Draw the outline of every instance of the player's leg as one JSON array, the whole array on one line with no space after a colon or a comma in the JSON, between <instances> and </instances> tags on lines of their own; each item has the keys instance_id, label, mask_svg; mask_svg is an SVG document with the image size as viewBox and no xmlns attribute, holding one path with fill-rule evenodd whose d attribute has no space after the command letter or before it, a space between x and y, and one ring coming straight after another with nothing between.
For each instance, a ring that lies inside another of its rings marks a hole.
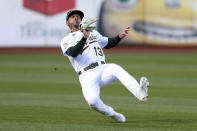
<instances>
[{"instance_id":1,"label":"player's leg","mask_svg":"<svg viewBox=\"0 0 197 131\"><path fill-rule=\"evenodd\" d=\"M82 87L82 91L85 99L91 108L101 113L114 119L118 122L125 122L126 120L124 116L123 115L116 112L115 112L113 108L103 103L103 102L100 98L100 87L98 83L100 81L95 81L97 80L95 74L93 75L90 74L92 73L85 73L84 75L83 73L81 77L80 75L80 82Z\"/></svg>"},{"instance_id":2,"label":"player's leg","mask_svg":"<svg viewBox=\"0 0 197 131\"><path fill-rule=\"evenodd\" d=\"M118 79L126 88L140 100L142 101L146 101L147 100L148 92L148 85L149 85L148 81L146 77L142 77L140 81L140 84L127 72L121 67L119 65L113 64L106 64L105 66L104 64L103 72L101 78L102 81L102 85L107 85L112 83L116 80Z\"/></svg>"}]
</instances>

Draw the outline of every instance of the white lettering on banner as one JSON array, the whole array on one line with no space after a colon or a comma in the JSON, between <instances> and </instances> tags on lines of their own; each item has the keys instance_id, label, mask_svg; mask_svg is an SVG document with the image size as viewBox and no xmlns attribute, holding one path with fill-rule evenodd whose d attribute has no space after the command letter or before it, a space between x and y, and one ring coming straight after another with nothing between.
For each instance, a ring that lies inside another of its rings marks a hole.
<instances>
[{"instance_id":1,"label":"white lettering on banner","mask_svg":"<svg viewBox=\"0 0 197 131\"><path fill-rule=\"evenodd\" d=\"M45 25L46 24L42 22L38 22L34 21L36 22L30 22L25 24L21 26L20 25L21 37L24 38L54 38L59 39L65 36L65 29L54 27L50 27L50 28Z\"/></svg>"},{"instance_id":2,"label":"white lettering on banner","mask_svg":"<svg viewBox=\"0 0 197 131\"><path fill-rule=\"evenodd\" d=\"M65 36L70 32L69 27L66 26L66 22L65 18L68 10L73 9L78 9L83 11L85 15L83 20L90 18L95 18L99 12L100 6L102 4L102 0L0 0L0 13L3 18L1 21L0 28L1 39L0 40L0 47L35 47L59 47L61 39Z\"/></svg>"}]
</instances>

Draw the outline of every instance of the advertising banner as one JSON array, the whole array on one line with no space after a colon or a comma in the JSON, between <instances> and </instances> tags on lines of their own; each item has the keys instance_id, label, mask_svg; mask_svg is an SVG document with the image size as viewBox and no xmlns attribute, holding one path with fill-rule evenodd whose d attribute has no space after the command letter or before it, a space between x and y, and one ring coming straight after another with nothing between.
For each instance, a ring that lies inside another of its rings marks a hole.
<instances>
[{"instance_id":1,"label":"advertising banner","mask_svg":"<svg viewBox=\"0 0 197 131\"><path fill-rule=\"evenodd\" d=\"M84 19L93 18L99 18L97 25L98 31L103 35L111 37L116 35L129 25L131 30L126 38L121 41L122 43L130 45L139 45L143 44L148 45L171 46L197 46L197 0L0 0L0 13L1 17L0 26L0 47L58 47L62 38L70 32L66 24L66 13L71 9L78 9L83 11L85 15Z\"/></svg>"},{"instance_id":2,"label":"advertising banner","mask_svg":"<svg viewBox=\"0 0 197 131\"><path fill-rule=\"evenodd\" d=\"M56 47L60 45L60 41L65 35L69 33L69 29L66 25L66 14L68 10L73 9L79 9L83 11L85 15L84 19L91 18L95 18L97 15L102 1L98 0L0 0L0 11L1 19L0 24L0 32L1 36L0 41L0 47Z\"/></svg>"},{"instance_id":3,"label":"advertising banner","mask_svg":"<svg viewBox=\"0 0 197 131\"><path fill-rule=\"evenodd\" d=\"M197 46L197 0L104 0L101 6L100 15L101 18L98 27L99 31L106 35L112 36L121 31L126 26L131 26L132 28L131 32L130 32L128 37L121 42L131 44L143 44L169 46Z\"/></svg>"}]
</instances>

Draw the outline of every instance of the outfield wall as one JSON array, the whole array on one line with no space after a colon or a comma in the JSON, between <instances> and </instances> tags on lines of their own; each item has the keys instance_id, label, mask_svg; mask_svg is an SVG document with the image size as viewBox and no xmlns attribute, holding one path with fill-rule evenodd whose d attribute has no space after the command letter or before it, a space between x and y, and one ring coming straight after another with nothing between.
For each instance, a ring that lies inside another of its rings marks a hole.
<instances>
[{"instance_id":1,"label":"outfield wall","mask_svg":"<svg viewBox=\"0 0 197 131\"><path fill-rule=\"evenodd\" d=\"M78 9L82 10L85 14L84 19L96 17L100 7L101 1L99 0L0 0L0 14L1 18L0 25L0 36L1 34L0 43L0 47L55 47L59 46L62 37L69 33L69 29L65 24L65 19L67 11L71 9Z\"/></svg>"},{"instance_id":2,"label":"outfield wall","mask_svg":"<svg viewBox=\"0 0 197 131\"><path fill-rule=\"evenodd\" d=\"M124 28L128 26L133 27L129 33L128 37L121 41L123 45L145 45L168 46L189 47L197 46L197 0L0 0L0 13L1 17L0 26L0 47L59 47L59 45L61 38L69 33L69 29L65 24L65 17L68 10L73 9L81 9L85 14L84 20L85 19L96 17L100 19L97 23L97 29L102 34L109 37L117 35Z\"/></svg>"},{"instance_id":3,"label":"outfield wall","mask_svg":"<svg viewBox=\"0 0 197 131\"><path fill-rule=\"evenodd\" d=\"M163 46L197 46L197 0L104 0L103 4L101 5L100 16L102 18L99 22L99 26L98 28L101 33L108 36L113 36L122 30L126 26L131 26L132 30L129 33L128 37L121 42L129 44L131 43L139 45L141 44Z\"/></svg>"}]
</instances>

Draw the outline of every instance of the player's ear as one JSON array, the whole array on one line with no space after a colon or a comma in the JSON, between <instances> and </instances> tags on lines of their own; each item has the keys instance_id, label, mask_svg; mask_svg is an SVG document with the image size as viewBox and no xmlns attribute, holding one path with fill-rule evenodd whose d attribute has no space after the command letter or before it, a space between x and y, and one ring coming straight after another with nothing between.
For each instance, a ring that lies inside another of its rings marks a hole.
<instances>
[{"instance_id":1,"label":"player's ear","mask_svg":"<svg viewBox=\"0 0 197 131\"><path fill-rule=\"evenodd\" d=\"M68 21L66 21L66 25L68 26Z\"/></svg>"}]
</instances>

